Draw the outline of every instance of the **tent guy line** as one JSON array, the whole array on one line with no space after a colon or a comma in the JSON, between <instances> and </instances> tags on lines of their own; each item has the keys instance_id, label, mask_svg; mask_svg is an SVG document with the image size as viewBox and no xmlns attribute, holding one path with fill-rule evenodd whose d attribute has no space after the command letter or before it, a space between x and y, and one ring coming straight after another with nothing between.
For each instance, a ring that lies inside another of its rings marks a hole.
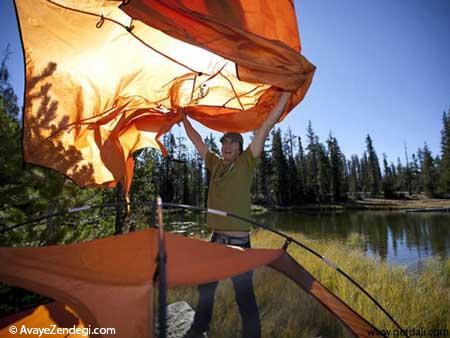
<instances>
[{"instance_id":1,"label":"tent guy line","mask_svg":"<svg viewBox=\"0 0 450 338\"><path fill-rule=\"evenodd\" d=\"M238 219L273 233L285 239L285 243L282 250L286 251L292 242L312 254L343 276L362 292L405 334L405 338L410 336L393 317L375 298L350 276L332 261L328 258L306 245L284 233L271 227L237 215L225 211L182 204L161 202L160 206L168 208L179 208L213 214L225 217L230 217ZM153 207L151 219L150 224L156 226L156 219L157 215L154 210L160 204L156 201L150 201L122 202L97 205L87 205L52 213L32 219L28 221L0 229L0 235L16 228L54 217L94 209L113 207L120 205L123 206L143 206L148 205ZM158 222L162 225L162 219Z\"/></svg>"},{"instance_id":2,"label":"tent guy line","mask_svg":"<svg viewBox=\"0 0 450 338\"><path fill-rule=\"evenodd\" d=\"M177 64L193 72L201 75L203 73L197 71L182 63L165 54L149 45L135 34L132 31L134 27L132 24L133 19L131 18L129 26L127 26L122 23L118 21L104 16L103 14L99 15L99 14L86 11L62 5L51 0L46 0L51 4L64 9L82 14L98 17L99 20L96 25L96 28L100 29L105 20L112 22L122 27L136 39L144 45L152 50L168 59ZM121 6L125 5L127 4L123 2Z\"/></svg>"},{"instance_id":3,"label":"tent guy line","mask_svg":"<svg viewBox=\"0 0 450 338\"><path fill-rule=\"evenodd\" d=\"M64 9L82 14L98 17L99 19L96 25L96 28L100 29L102 26L105 20L112 22L122 27L130 34L136 39L144 45L154 51L173 62L189 70L194 73L193 85L191 95L191 103L193 100L193 96L195 89L195 84L198 76L209 75L209 78L205 82L206 82L218 75L222 76L229 84L235 96L222 105L224 106L232 100L236 99L238 102L242 110L246 110L245 109L233 84L227 76L223 75L222 71L226 65L225 63L218 71L213 74L209 74L202 72L196 70L171 57L157 49L151 46L136 35L132 31L134 27L132 24L134 18L130 18L130 22L129 27L118 21L104 16L103 14L99 15L99 14L77 9L59 4L51 0L47 0L47 2ZM257 85L255 88L251 89L248 93L244 93L243 95L249 94L263 85ZM120 8L127 5L130 1L122 1L122 4L118 7Z\"/></svg>"}]
</instances>

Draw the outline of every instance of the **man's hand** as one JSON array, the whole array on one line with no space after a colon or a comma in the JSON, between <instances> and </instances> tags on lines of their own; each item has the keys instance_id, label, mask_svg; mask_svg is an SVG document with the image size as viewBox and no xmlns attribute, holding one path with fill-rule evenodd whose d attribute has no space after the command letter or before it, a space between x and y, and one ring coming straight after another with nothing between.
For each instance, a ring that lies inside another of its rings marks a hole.
<instances>
[{"instance_id":1,"label":"man's hand","mask_svg":"<svg viewBox=\"0 0 450 338\"><path fill-rule=\"evenodd\" d=\"M250 145L251 152L254 158L258 158L262 151L264 144L265 139L274 125L278 120L285 108L291 96L291 92L283 92L278 103L268 115L268 116L259 129L256 130L255 136L253 140Z\"/></svg>"}]
</instances>

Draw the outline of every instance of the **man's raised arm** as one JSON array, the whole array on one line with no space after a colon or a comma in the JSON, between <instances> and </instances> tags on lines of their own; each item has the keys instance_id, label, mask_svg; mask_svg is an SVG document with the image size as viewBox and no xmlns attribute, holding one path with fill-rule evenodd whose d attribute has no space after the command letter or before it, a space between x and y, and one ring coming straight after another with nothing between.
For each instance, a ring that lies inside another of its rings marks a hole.
<instances>
[{"instance_id":1,"label":"man's raised arm","mask_svg":"<svg viewBox=\"0 0 450 338\"><path fill-rule=\"evenodd\" d=\"M186 133L191 141L192 142L203 159L204 161L206 158L206 156L208 149L199 133L194 129L185 114L183 114L183 120L182 120Z\"/></svg>"},{"instance_id":2,"label":"man's raised arm","mask_svg":"<svg viewBox=\"0 0 450 338\"><path fill-rule=\"evenodd\" d=\"M291 92L283 92L278 103L269 114L267 118L263 123L260 128L256 130L255 136L250 145L250 148L254 158L258 158L262 151L264 144L265 139L276 122L282 113L291 95Z\"/></svg>"}]
</instances>

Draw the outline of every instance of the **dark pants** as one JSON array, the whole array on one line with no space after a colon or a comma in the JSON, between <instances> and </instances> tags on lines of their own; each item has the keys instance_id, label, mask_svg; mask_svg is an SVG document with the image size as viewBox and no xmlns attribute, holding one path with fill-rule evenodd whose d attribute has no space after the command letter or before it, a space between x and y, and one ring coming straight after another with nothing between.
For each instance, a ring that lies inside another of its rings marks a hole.
<instances>
[{"instance_id":1,"label":"dark pants","mask_svg":"<svg viewBox=\"0 0 450 338\"><path fill-rule=\"evenodd\" d=\"M234 277L232 279L235 292L235 298L238 306L242 321L243 338L261 338L261 330L259 314L253 288L252 280L253 272L250 271ZM199 286L199 299L192 327L198 332L205 332L209 330L213 309L215 292L219 282L214 282L205 284ZM211 241L216 243L227 244L238 246L245 248L250 248L250 239L244 240L226 236L213 234Z\"/></svg>"}]
</instances>

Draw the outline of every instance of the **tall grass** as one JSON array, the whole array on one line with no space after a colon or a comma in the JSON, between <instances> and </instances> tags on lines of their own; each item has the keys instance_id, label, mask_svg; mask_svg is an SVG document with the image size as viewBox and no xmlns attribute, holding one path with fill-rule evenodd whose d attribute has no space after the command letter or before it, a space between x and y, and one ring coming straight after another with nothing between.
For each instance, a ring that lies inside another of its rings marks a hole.
<instances>
[{"instance_id":1,"label":"tall grass","mask_svg":"<svg viewBox=\"0 0 450 338\"><path fill-rule=\"evenodd\" d=\"M332 241L313 241L295 233L288 234L306 244L335 262L343 270L351 276L381 303L405 329L419 328L428 329L450 329L450 260L431 260L420 275L411 275L402 267L396 267L365 257L360 247L363 240L352 234L347 243ZM324 337L346 337L351 336L332 315L327 312L317 301L284 276L269 268L260 268L255 271L253 281L262 324L263 337L313 337L318 334ZM288 251L291 255L323 284L379 329L395 329L393 325L385 315L353 285L317 258L291 244ZM239 313L234 297L234 293L231 280L221 282L216 294L216 300L209 337L241 337L241 326ZM252 235L252 243L253 247L279 248L284 244L281 239L263 230ZM186 300L194 308L198 300L196 288L179 288L171 291L169 301Z\"/></svg>"},{"instance_id":2,"label":"tall grass","mask_svg":"<svg viewBox=\"0 0 450 338\"><path fill-rule=\"evenodd\" d=\"M382 304L405 329L419 328L430 329L450 329L450 259L429 261L419 276L407 273L405 267L395 266L366 257L361 249L361 240L354 235L349 236L347 244L337 241L312 241L297 233L289 233L290 236L306 244L333 261L344 271L351 276ZM382 329L387 328L394 328L389 319L366 297L355 287L333 269L314 256L291 244L288 252L314 276L324 285L377 327ZM273 235L260 230L253 238L254 247L280 247L280 240Z\"/></svg>"}]
</instances>

